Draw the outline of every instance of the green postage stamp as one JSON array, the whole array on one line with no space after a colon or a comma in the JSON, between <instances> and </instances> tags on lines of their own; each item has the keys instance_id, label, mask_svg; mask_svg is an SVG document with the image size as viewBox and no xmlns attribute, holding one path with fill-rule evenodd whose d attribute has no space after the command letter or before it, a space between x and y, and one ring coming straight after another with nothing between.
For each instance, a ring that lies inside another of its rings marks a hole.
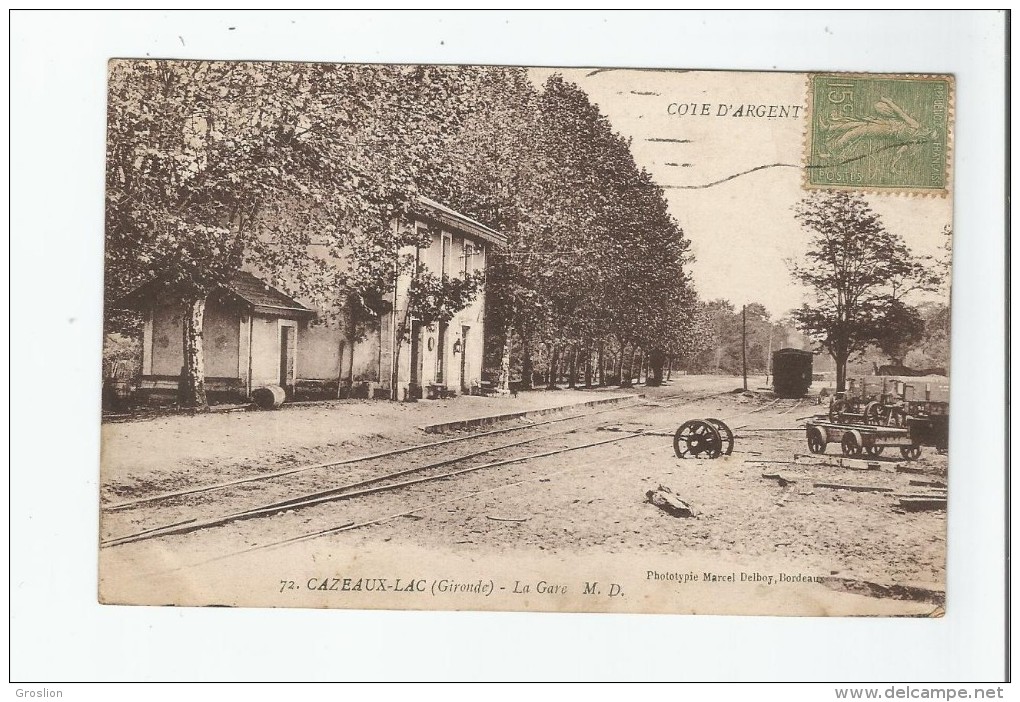
<instances>
[{"instance_id":1,"label":"green postage stamp","mask_svg":"<svg viewBox=\"0 0 1020 702\"><path fill-rule=\"evenodd\" d=\"M809 77L810 114L806 155L805 186L809 188L900 191L939 195L947 193L950 186L950 162L953 77L948 75L928 76L861 74L814 74Z\"/></svg>"}]
</instances>

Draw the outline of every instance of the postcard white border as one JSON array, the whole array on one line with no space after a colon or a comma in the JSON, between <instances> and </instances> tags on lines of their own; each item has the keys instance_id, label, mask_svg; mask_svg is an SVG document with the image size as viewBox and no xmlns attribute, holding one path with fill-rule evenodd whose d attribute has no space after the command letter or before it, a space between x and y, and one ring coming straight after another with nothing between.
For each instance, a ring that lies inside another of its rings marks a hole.
<instances>
[{"instance_id":1,"label":"postcard white border","mask_svg":"<svg viewBox=\"0 0 1020 702\"><path fill-rule=\"evenodd\" d=\"M257 13L193 12L15 13L11 21L11 379L11 678L18 680L626 679L739 680L990 680L1002 677L1004 634L1003 447L1004 329L1003 249L1004 15L997 13L526 13ZM312 61L503 63L549 65L954 73L958 90L956 124L952 470L947 615L943 620L798 619L612 615L245 610L100 607L96 602L96 532L102 253L105 61L110 57L269 59Z\"/></svg>"}]
</instances>

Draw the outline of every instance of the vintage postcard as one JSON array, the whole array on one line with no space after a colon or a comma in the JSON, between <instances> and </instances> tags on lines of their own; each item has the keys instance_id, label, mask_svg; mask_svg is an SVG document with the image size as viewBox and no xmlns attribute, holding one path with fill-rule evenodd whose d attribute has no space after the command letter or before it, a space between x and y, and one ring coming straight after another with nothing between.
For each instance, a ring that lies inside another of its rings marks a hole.
<instances>
[{"instance_id":1,"label":"vintage postcard","mask_svg":"<svg viewBox=\"0 0 1020 702\"><path fill-rule=\"evenodd\" d=\"M212 62L121 59L109 63L99 593L103 604L837 616L942 616L946 599L954 78L948 75L742 72L609 68Z\"/></svg>"}]
</instances>

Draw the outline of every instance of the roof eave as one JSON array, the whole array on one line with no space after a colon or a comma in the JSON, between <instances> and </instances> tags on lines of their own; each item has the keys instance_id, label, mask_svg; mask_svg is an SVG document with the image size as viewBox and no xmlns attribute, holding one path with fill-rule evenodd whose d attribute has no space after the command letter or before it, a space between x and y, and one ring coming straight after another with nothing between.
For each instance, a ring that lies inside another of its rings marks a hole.
<instances>
[{"instance_id":1,"label":"roof eave","mask_svg":"<svg viewBox=\"0 0 1020 702\"><path fill-rule=\"evenodd\" d=\"M418 202L426 212L416 212L421 216L463 231L498 246L505 246L507 242L506 236L466 216L444 208L437 203L423 196L418 196Z\"/></svg>"},{"instance_id":2,"label":"roof eave","mask_svg":"<svg viewBox=\"0 0 1020 702\"><path fill-rule=\"evenodd\" d=\"M300 308L280 307L254 304L248 303L248 307L253 314L261 314L283 318L304 319L314 319L317 315L316 311L305 308Z\"/></svg>"}]
</instances>

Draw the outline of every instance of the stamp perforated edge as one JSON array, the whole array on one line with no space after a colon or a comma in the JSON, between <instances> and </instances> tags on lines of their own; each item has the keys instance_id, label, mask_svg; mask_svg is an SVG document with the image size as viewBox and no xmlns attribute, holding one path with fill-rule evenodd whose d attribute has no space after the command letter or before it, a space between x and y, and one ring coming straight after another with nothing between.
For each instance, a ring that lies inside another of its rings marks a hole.
<instances>
[{"instance_id":1,"label":"stamp perforated edge","mask_svg":"<svg viewBox=\"0 0 1020 702\"><path fill-rule=\"evenodd\" d=\"M955 132L955 103L956 87L954 74L886 73L816 71L805 74L805 122L802 142L801 189L807 191L850 191L864 194L940 198L950 197L953 192ZM875 79L896 79L941 80L947 81L948 85L945 150L945 187L936 189L926 188L885 186L860 186L833 184L817 184L810 181L808 168L811 162L813 105L812 80L818 76Z\"/></svg>"}]
</instances>

